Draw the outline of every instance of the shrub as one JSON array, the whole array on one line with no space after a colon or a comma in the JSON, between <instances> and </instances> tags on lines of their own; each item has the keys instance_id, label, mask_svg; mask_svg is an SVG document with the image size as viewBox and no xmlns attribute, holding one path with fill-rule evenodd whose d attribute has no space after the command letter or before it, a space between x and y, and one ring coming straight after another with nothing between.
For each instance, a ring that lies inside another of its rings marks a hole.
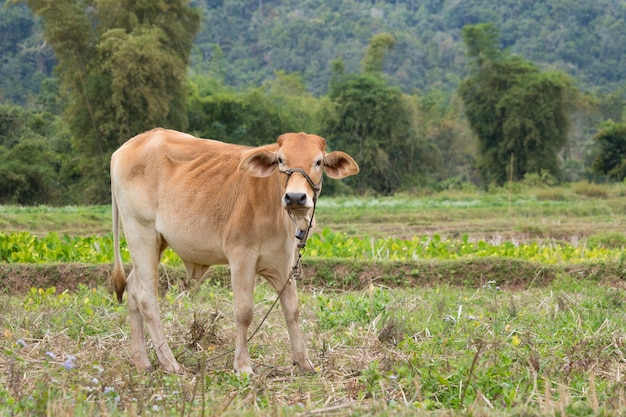
<instances>
[{"instance_id":1,"label":"shrub","mask_svg":"<svg viewBox=\"0 0 626 417\"><path fill-rule=\"evenodd\" d=\"M587 241L588 246L595 247L599 247L614 248L616 249L626 247L626 236L624 233L614 232L607 232L593 235L588 238Z\"/></svg>"},{"instance_id":2,"label":"shrub","mask_svg":"<svg viewBox=\"0 0 626 417\"><path fill-rule=\"evenodd\" d=\"M607 198L609 193L607 187L597 184L590 183L586 181L581 181L572 184L572 189L576 194L592 198Z\"/></svg>"}]
</instances>

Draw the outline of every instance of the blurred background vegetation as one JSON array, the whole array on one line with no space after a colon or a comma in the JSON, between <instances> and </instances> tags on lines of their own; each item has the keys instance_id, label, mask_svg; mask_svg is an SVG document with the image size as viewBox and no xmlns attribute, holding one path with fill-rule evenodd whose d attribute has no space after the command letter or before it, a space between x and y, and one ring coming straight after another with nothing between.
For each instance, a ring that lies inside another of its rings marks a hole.
<instances>
[{"instance_id":1,"label":"blurred background vegetation","mask_svg":"<svg viewBox=\"0 0 626 417\"><path fill-rule=\"evenodd\" d=\"M109 202L108 164L111 153L130 137L156 126L175 128L203 137L250 145L268 144L286 131L306 131L326 136L330 148L348 151L363 168L360 176L325 185L325 194L349 193L385 195L457 188L468 189L498 187L510 182L531 181L546 185L584 180L597 182L624 181L626 162L626 3L622 0L543 0L539 1L435 0L317 0L288 1L272 0L142 1L120 0L7 0L0 10L0 204L105 204Z\"/></svg>"}]
</instances>

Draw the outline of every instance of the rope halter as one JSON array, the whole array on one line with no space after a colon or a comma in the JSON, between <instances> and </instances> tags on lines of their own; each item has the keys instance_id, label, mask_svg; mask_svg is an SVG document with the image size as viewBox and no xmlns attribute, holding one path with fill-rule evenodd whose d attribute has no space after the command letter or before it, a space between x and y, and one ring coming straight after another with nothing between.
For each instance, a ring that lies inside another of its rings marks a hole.
<instances>
[{"instance_id":1,"label":"rope halter","mask_svg":"<svg viewBox=\"0 0 626 417\"><path fill-rule=\"evenodd\" d=\"M295 237L300 241L297 246L297 257L291 271L291 278L298 279L300 278L300 259L302 256L311 227L312 228L316 205L317 200L321 189L323 177L320 179L319 183L315 184L308 174L302 168L290 168L285 170L281 170L280 172L287 175L285 186L285 188L292 174L297 172L303 176L313 190L313 207L308 226L306 230L297 229ZM295 224L296 222L289 208L287 211L291 219Z\"/></svg>"}]
</instances>

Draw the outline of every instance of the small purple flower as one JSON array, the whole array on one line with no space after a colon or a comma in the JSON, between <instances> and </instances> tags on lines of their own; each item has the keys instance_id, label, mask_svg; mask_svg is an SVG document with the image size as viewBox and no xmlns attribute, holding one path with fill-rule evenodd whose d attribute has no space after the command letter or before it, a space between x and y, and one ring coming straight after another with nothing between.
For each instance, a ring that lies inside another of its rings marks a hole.
<instances>
[{"instance_id":1,"label":"small purple flower","mask_svg":"<svg viewBox=\"0 0 626 417\"><path fill-rule=\"evenodd\" d=\"M76 365L74 362L75 358L76 360L75 356L71 355L66 355L66 359L64 363L63 362L63 367L68 371L76 367Z\"/></svg>"},{"instance_id":2,"label":"small purple flower","mask_svg":"<svg viewBox=\"0 0 626 417\"><path fill-rule=\"evenodd\" d=\"M106 397L108 397L114 401L115 403L119 403L120 402L120 398L119 394L117 394L114 387L105 387L103 393Z\"/></svg>"},{"instance_id":3,"label":"small purple flower","mask_svg":"<svg viewBox=\"0 0 626 417\"><path fill-rule=\"evenodd\" d=\"M56 359L56 355L52 352L51 351L47 351L46 354L46 356L52 360L55 360Z\"/></svg>"},{"instance_id":4,"label":"small purple flower","mask_svg":"<svg viewBox=\"0 0 626 417\"><path fill-rule=\"evenodd\" d=\"M26 347L26 343L23 339L19 339L15 342L21 347Z\"/></svg>"}]
</instances>

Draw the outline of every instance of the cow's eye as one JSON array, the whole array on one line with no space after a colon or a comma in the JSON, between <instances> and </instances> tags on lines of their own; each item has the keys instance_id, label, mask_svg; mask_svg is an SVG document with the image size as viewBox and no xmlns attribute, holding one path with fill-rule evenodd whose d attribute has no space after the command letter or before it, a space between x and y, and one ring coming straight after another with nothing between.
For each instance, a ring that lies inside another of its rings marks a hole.
<instances>
[{"instance_id":1,"label":"cow's eye","mask_svg":"<svg viewBox=\"0 0 626 417\"><path fill-rule=\"evenodd\" d=\"M321 167L322 162L321 158L319 161L318 159L315 163L315 166L319 167L320 165Z\"/></svg>"},{"instance_id":2,"label":"cow's eye","mask_svg":"<svg viewBox=\"0 0 626 417\"><path fill-rule=\"evenodd\" d=\"M283 159L279 157L278 159L278 163L281 165L284 165L284 161Z\"/></svg>"}]
</instances>

